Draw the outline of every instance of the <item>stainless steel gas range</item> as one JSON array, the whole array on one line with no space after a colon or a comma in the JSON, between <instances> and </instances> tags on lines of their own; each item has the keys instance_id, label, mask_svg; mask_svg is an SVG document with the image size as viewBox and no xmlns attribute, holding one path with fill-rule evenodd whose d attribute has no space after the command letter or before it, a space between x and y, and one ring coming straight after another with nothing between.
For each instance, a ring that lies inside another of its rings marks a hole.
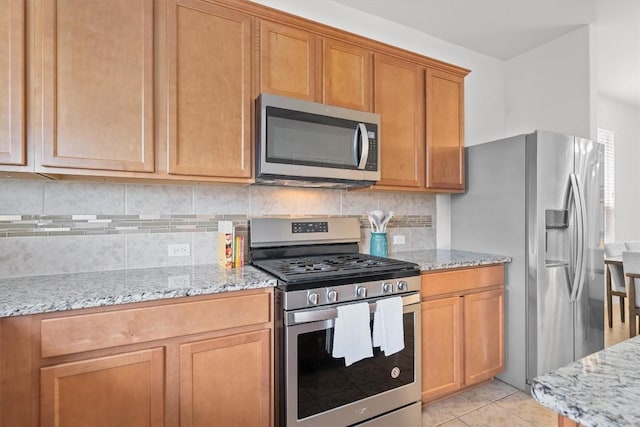
<instances>
[{"instance_id":1,"label":"stainless steel gas range","mask_svg":"<svg viewBox=\"0 0 640 427\"><path fill-rule=\"evenodd\" d=\"M250 255L253 265L277 276L275 347L276 426L320 426L324 427L367 426L421 426L420 392L421 388L420 294L420 271L417 265L409 262L357 253L360 237L360 224L357 218L257 218L250 221ZM373 328L374 313L382 300L399 297L402 302L401 332L404 337L404 349L388 356L375 346L371 356L347 366L344 358L332 356L335 324L340 306L365 302L370 314L369 320Z\"/></svg>"}]
</instances>

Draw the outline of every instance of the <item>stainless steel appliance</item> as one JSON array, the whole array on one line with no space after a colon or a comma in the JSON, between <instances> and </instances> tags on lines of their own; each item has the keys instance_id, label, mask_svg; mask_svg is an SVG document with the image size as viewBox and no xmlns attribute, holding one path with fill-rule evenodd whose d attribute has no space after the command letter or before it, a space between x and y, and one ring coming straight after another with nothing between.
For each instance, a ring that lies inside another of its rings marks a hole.
<instances>
[{"instance_id":1,"label":"stainless steel appliance","mask_svg":"<svg viewBox=\"0 0 640 427\"><path fill-rule=\"evenodd\" d=\"M360 236L360 224L357 218L262 218L250 220L250 254L253 265L278 277L278 285L275 291L276 311L275 349L276 357L276 425L283 426L413 426L421 425L421 354L420 269L415 263L357 253ZM374 347L373 357L363 359L347 367L344 358L332 358L334 325L339 305L366 302L369 306L372 321L377 300L401 296L403 304L403 327L405 347L400 352L387 356Z\"/></svg>"},{"instance_id":2,"label":"stainless steel appliance","mask_svg":"<svg viewBox=\"0 0 640 427\"><path fill-rule=\"evenodd\" d=\"M261 94L257 100L256 111L256 183L269 184L344 188L367 186L380 179L380 143L379 138L380 116L377 114L331 106L269 94Z\"/></svg>"},{"instance_id":3,"label":"stainless steel appliance","mask_svg":"<svg viewBox=\"0 0 640 427\"><path fill-rule=\"evenodd\" d=\"M506 370L499 378L523 390L528 390L533 378L603 348L604 272L603 257L603 145L582 138L548 132L538 131L533 133L468 147L466 151L468 181L466 194L451 196L452 246L457 249L499 253L511 256L513 261L507 265L506 302Z\"/></svg>"}]
</instances>

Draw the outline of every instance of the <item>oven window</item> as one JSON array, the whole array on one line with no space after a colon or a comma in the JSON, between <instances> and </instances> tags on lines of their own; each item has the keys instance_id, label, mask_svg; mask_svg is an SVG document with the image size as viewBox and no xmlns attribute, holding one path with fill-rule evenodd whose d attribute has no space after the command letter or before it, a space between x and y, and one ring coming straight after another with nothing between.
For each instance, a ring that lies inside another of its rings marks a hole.
<instances>
[{"instance_id":1,"label":"oven window","mask_svg":"<svg viewBox=\"0 0 640 427\"><path fill-rule=\"evenodd\" d=\"M411 383L415 381L414 364L414 313L405 313L403 318L405 347L402 351L387 357L378 348L374 346L374 356L355 363L348 367L345 366L344 358L332 358L333 328L305 333L298 335L298 420Z\"/></svg>"}]
</instances>

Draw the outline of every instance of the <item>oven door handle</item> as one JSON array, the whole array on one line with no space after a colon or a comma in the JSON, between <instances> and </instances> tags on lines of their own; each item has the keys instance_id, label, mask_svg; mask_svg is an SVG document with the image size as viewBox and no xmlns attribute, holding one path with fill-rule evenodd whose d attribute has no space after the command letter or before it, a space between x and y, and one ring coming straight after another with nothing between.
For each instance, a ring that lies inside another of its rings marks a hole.
<instances>
[{"instance_id":1,"label":"oven door handle","mask_svg":"<svg viewBox=\"0 0 640 427\"><path fill-rule=\"evenodd\" d=\"M337 318L337 308L327 308L325 309L321 309L301 311L292 313L288 313L286 325L289 326L304 323L315 322L329 320ZM420 293L414 293L410 295L402 297L403 302L403 306L415 304L420 302ZM376 310L376 303L374 302L368 304L370 313L374 313Z\"/></svg>"}]
</instances>

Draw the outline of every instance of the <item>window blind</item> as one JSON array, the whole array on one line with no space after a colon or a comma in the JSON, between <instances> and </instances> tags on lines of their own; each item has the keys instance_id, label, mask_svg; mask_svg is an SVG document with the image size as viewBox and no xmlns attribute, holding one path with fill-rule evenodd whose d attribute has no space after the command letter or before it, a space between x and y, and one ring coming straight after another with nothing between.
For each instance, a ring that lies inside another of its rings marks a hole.
<instances>
[{"instance_id":1,"label":"window blind","mask_svg":"<svg viewBox=\"0 0 640 427\"><path fill-rule=\"evenodd\" d=\"M598 142L603 143L604 147L604 217L605 227L604 242L615 242L615 163L614 159L615 145L615 136L613 131L608 129L598 128L597 133Z\"/></svg>"}]
</instances>

